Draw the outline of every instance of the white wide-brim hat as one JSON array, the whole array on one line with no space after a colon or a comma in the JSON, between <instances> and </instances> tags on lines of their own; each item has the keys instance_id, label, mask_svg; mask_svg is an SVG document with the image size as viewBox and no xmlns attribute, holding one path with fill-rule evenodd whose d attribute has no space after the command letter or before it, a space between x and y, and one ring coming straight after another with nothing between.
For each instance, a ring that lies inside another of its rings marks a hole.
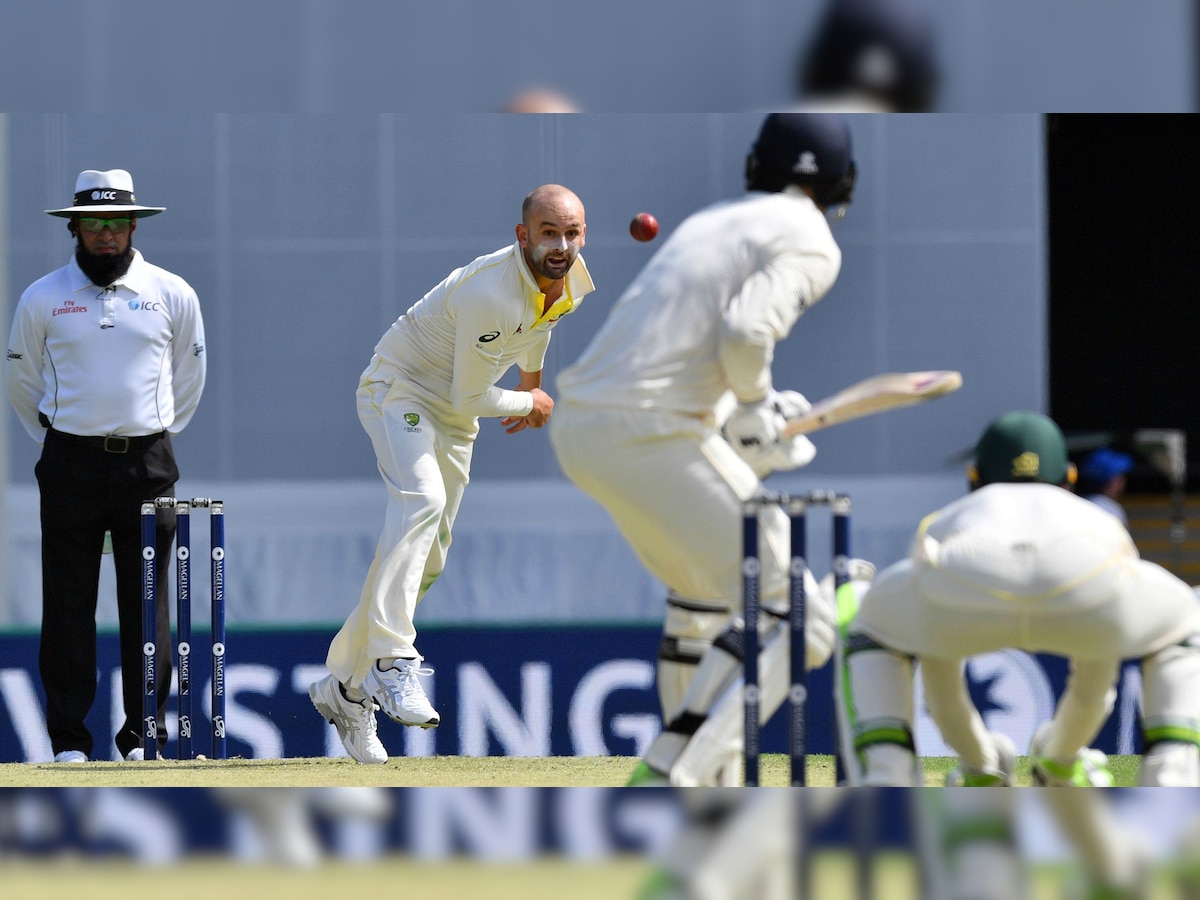
<instances>
[{"instance_id":1,"label":"white wide-brim hat","mask_svg":"<svg viewBox=\"0 0 1200 900\"><path fill-rule=\"evenodd\" d=\"M44 210L48 214L65 218L91 213L136 213L140 219L163 212L166 208L137 205L134 194L132 178L128 170L114 169L105 171L86 170L80 173L77 179L73 205L62 209Z\"/></svg>"}]
</instances>

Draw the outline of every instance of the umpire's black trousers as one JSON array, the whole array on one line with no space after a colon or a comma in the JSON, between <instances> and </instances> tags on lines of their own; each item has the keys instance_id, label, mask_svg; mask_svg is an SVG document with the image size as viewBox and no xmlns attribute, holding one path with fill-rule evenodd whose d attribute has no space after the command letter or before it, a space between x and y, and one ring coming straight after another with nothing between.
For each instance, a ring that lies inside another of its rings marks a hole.
<instances>
[{"instance_id":1,"label":"umpire's black trousers","mask_svg":"<svg viewBox=\"0 0 1200 900\"><path fill-rule=\"evenodd\" d=\"M41 457L35 468L40 494L43 599L39 668L46 699L46 720L53 753L76 749L93 758L94 740L85 723L97 691L96 614L104 534L111 531L117 590L124 721L114 740L122 758L142 742L142 574L140 504L146 500L173 495L178 473L169 434L135 438L78 437L49 429ZM173 510L158 513L157 528L158 565L157 648L159 747L166 743L165 717L173 670L173 654L170 639L170 550L176 526Z\"/></svg>"}]
</instances>

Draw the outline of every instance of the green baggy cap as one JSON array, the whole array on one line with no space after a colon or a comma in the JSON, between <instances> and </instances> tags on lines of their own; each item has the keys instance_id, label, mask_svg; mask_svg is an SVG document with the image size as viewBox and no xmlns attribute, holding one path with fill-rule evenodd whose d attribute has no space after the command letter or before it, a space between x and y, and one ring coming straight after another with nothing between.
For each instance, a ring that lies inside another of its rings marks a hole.
<instances>
[{"instance_id":1,"label":"green baggy cap","mask_svg":"<svg viewBox=\"0 0 1200 900\"><path fill-rule=\"evenodd\" d=\"M1057 424L1045 415L1030 411L1013 411L1000 416L987 426L976 447L976 469L980 483L1036 481L1059 485L1068 481L1068 455L1064 436Z\"/></svg>"}]
</instances>

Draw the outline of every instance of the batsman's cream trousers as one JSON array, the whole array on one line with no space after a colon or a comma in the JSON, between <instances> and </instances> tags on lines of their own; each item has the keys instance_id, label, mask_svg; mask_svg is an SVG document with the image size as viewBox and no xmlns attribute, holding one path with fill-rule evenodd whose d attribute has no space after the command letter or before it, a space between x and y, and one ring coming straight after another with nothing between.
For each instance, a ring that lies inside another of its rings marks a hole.
<instances>
[{"instance_id":1,"label":"batsman's cream trousers","mask_svg":"<svg viewBox=\"0 0 1200 900\"><path fill-rule=\"evenodd\" d=\"M415 648L416 631L413 622L416 607L444 567L451 540L451 531L467 482L476 432L438 421L427 407L407 394L405 383L365 382L356 393L359 419L371 440L387 493L384 527L358 603L328 648L327 667L343 684L359 685L373 660L390 657L420 657Z\"/></svg>"},{"instance_id":2,"label":"batsman's cream trousers","mask_svg":"<svg viewBox=\"0 0 1200 900\"><path fill-rule=\"evenodd\" d=\"M741 610L741 504L760 487L755 474L713 427L696 418L671 413L588 406L559 400L549 423L550 435L561 468L574 483L602 505L649 572L682 597L729 606L736 614ZM781 509L766 508L760 519L760 555L762 562L762 596L765 605L786 609L787 519Z\"/></svg>"}]
</instances>

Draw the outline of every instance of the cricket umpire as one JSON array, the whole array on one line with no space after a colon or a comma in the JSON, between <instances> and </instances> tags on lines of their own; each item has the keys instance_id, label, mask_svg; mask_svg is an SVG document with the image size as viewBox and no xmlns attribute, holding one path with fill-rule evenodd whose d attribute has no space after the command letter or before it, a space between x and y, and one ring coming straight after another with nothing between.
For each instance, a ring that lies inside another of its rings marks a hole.
<instances>
[{"instance_id":1,"label":"cricket umpire","mask_svg":"<svg viewBox=\"0 0 1200 900\"><path fill-rule=\"evenodd\" d=\"M97 690L96 613L104 533L111 533L116 579L125 719L114 739L121 759L141 759L142 662L142 612L140 502L173 493L179 475L169 436L184 429L196 410L206 378L205 338L198 297L182 278L147 262L131 242L139 221L165 210L137 203L128 170L84 170L77 178L73 205L45 212L64 219L77 246L68 264L30 284L18 301L7 349L7 392L19 419L43 451L34 471L39 482L43 593L39 670L46 697L46 721L55 762L84 762L94 754L94 740L85 723ZM158 592L156 671L167 673L158 687L158 722L165 721L172 668L168 590ZM173 513L159 513L157 547L169 548L174 535ZM158 553L161 584L170 553ZM159 748L166 742L165 729L159 730Z\"/></svg>"}]
</instances>

